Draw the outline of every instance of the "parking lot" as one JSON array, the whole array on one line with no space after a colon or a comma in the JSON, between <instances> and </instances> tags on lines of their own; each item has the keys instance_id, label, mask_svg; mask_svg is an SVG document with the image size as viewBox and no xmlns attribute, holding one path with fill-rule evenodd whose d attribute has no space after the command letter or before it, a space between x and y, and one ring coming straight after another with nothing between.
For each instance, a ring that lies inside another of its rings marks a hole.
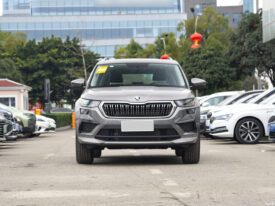
<instances>
[{"instance_id":1,"label":"parking lot","mask_svg":"<svg viewBox=\"0 0 275 206\"><path fill-rule=\"evenodd\" d=\"M101 159L95 159L94 165L78 165L75 160L74 131L68 130L51 134L46 134L36 138L23 139L13 142L0 143L0 205L108 205L217 205L275 205L275 144L264 141L256 145L241 145L229 140L215 140L202 138L201 162L196 165L184 165L179 157L175 157L173 150L104 150Z\"/></svg>"}]
</instances>

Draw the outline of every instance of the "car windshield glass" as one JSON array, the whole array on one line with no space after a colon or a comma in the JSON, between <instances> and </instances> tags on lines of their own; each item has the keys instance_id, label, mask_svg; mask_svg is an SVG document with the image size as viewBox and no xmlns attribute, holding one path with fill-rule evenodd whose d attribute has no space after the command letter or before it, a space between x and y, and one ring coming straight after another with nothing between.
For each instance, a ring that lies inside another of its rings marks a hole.
<instances>
[{"instance_id":1,"label":"car windshield glass","mask_svg":"<svg viewBox=\"0 0 275 206\"><path fill-rule=\"evenodd\" d=\"M0 108L8 110L9 108L9 107L1 103L0 104Z\"/></svg>"},{"instance_id":2,"label":"car windshield glass","mask_svg":"<svg viewBox=\"0 0 275 206\"><path fill-rule=\"evenodd\" d=\"M266 104L271 104L275 103L275 94L272 95L261 102L258 104L263 104L268 105Z\"/></svg>"},{"instance_id":3,"label":"car windshield glass","mask_svg":"<svg viewBox=\"0 0 275 206\"><path fill-rule=\"evenodd\" d=\"M222 106L232 104L231 102L232 102L240 97L242 94L236 94L238 95L234 95L226 99L218 104L220 106Z\"/></svg>"},{"instance_id":4,"label":"car windshield glass","mask_svg":"<svg viewBox=\"0 0 275 206\"><path fill-rule=\"evenodd\" d=\"M119 64L99 65L94 72L89 84L90 87L104 87L127 86L154 86L177 87L187 87L186 82L182 73L177 65L169 64L157 64L151 63L147 64L137 63L132 63L130 64Z\"/></svg>"}]
</instances>

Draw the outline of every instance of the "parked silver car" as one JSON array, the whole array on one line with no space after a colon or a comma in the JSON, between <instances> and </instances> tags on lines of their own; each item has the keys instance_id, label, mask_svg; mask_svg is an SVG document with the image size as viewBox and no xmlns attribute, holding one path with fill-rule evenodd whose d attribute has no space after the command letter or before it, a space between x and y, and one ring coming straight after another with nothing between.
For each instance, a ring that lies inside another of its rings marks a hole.
<instances>
[{"instance_id":1,"label":"parked silver car","mask_svg":"<svg viewBox=\"0 0 275 206\"><path fill-rule=\"evenodd\" d=\"M118 59L116 60L105 60L98 63L91 74L81 98L77 100L75 109L76 113L76 158L78 163L92 163L94 157L100 157L102 149L107 148L112 149L135 148L139 149L146 148L154 149L155 148L170 148L175 149L177 155L182 157L183 163L198 163L200 156L200 140L199 136L200 122L200 110L198 101L194 96L184 73L180 66L176 61L170 60L146 59ZM196 78L191 80L194 87L204 86L206 82ZM84 80L79 79L72 81L72 86L79 86L84 84Z\"/></svg>"}]
</instances>

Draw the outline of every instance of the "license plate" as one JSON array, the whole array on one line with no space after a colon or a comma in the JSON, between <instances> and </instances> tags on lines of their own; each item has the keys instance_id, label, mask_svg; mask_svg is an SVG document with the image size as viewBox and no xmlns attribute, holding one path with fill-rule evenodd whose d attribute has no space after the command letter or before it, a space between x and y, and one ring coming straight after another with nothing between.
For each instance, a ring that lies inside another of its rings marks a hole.
<instances>
[{"instance_id":1,"label":"license plate","mask_svg":"<svg viewBox=\"0 0 275 206\"><path fill-rule=\"evenodd\" d=\"M154 131L154 121L152 120L122 120L121 123L121 131L124 132L147 132Z\"/></svg>"}]
</instances>

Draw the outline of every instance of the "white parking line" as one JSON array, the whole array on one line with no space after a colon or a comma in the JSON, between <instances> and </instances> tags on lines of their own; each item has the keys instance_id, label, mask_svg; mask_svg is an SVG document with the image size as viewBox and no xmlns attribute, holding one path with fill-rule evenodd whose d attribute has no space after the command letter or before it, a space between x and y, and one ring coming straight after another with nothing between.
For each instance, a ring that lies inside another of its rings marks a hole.
<instances>
[{"instance_id":1,"label":"white parking line","mask_svg":"<svg viewBox=\"0 0 275 206\"><path fill-rule=\"evenodd\" d=\"M166 186L178 186L178 185L175 181L168 179L163 179L163 185Z\"/></svg>"},{"instance_id":2,"label":"white parking line","mask_svg":"<svg viewBox=\"0 0 275 206\"><path fill-rule=\"evenodd\" d=\"M159 174L163 174L163 173L160 169L150 169L148 170L152 173L151 174L157 175Z\"/></svg>"},{"instance_id":3,"label":"white parking line","mask_svg":"<svg viewBox=\"0 0 275 206\"><path fill-rule=\"evenodd\" d=\"M43 159L46 160L56 155L54 153L50 153L50 154L45 155Z\"/></svg>"},{"instance_id":4,"label":"white parking line","mask_svg":"<svg viewBox=\"0 0 275 206\"><path fill-rule=\"evenodd\" d=\"M5 192L3 196L0 191L0 197L14 198L19 199L48 198L56 198L73 197L94 196L99 197L97 196L105 197L107 196L113 198L119 198L129 196L129 194L125 193L121 194L121 193L104 190L98 190L94 191L88 190L66 190L62 191L58 190L53 190L51 191L25 191L9 192Z\"/></svg>"}]
</instances>

